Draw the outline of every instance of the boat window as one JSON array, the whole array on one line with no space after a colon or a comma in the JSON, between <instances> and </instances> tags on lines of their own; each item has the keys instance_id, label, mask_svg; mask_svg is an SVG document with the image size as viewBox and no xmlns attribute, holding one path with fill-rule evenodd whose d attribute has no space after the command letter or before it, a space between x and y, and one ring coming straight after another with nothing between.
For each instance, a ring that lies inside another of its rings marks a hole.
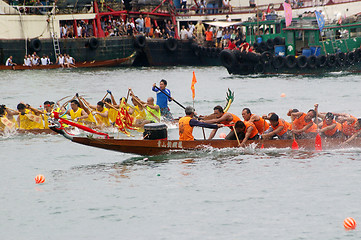
<instances>
[{"instance_id":1,"label":"boat window","mask_svg":"<svg viewBox=\"0 0 361 240\"><path fill-rule=\"evenodd\" d=\"M326 40L331 40L335 38L335 35L333 30L326 30L328 31L324 31L324 37L321 39L328 41Z\"/></svg>"},{"instance_id":2,"label":"boat window","mask_svg":"<svg viewBox=\"0 0 361 240\"><path fill-rule=\"evenodd\" d=\"M357 33L356 28L351 28L350 31L350 38L352 38L357 37Z\"/></svg>"},{"instance_id":3,"label":"boat window","mask_svg":"<svg viewBox=\"0 0 361 240\"><path fill-rule=\"evenodd\" d=\"M277 24L276 25L276 33L275 31L276 34L281 33L281 24L279 23Z\"/></svg>"},{"instance_id":4,"label":"boat window","mask_svg":"<svg viewBox=\"0 0 361 240\"><path fill-rule=\"evenodd\" d=\"M308 40L309 44L314 44L315 42L315 37L316 31L309 31L308 34Z\"/></svg>"},{"instance_id":5,"label":"boat window","mask_svg":"<svg viewBox=\"0 0 361 240\"><path fill-rule=\"evenodd\" d=\"M270 34L274 34L275 32L275 25L271 25L270 24L269 29Z\"/></svg>"},{"instance_id":6,"label":"boat window","mask_svg":"<svg viewBox=\"0 0 361 240\"><path fill-rule=\"evenodd\" d=\"M361 28L358 28L356 29L357 33L357 37L361 37Z\"/></svg>"}]
</instances>

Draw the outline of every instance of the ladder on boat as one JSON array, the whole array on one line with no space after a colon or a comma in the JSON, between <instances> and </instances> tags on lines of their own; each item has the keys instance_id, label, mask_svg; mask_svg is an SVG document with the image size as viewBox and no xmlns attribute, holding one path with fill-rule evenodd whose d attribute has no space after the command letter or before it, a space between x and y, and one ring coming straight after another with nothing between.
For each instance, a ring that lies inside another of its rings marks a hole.
<instances>
[{"instance_id":1,"label":"ladder on boat","mask_svg":"<svg viewBox=\"0 0 361 240\"><path fill-rule=\"evenodd\" d=\"M55 30L54 23L55 18L54 15L52 15L51 20L51 27L50 32L53 42L54 51L55 55L55 59L57 59L57 56L60 55L61 51L60 52L60 47L58 38L57 33Z\"/></svg>"}]
</instances>

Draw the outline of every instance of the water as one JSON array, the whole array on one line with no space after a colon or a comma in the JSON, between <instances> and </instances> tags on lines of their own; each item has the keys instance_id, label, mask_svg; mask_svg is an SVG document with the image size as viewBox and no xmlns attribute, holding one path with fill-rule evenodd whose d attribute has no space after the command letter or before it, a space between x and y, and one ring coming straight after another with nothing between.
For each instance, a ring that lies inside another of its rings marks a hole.
<instances>
[{"instance_id":1,"label":"water","mask_svg":"<svg viewBox=\"0 0 361 240\"><path fill-rule=\"evenodd\" d=\"M208 149L196 152L182 152L147 158L140 156L113 152L74 144L59 136L13 135L0 139L1 164L0 239L207 239L360 239L360 230L348 231L343 230L343 220L347 217L354 217L357 222L361 220L360 199L361 166L360 161L361 148L319 152L293 151L289 149L269 149L265 150L245 149ZM360 75L335 73L319 76L230 76L222 67L202 68L189 68L158 68L77 70L25 71L0 71L0 102L14 108L21 100L35 106L42 105L44 100L56 100L76 92L87 97L91 103L95 103L105 95L107 89L111 89L117 99L125 95L129 86L142 100L154 95L150 90L151 85L163 78L167 79L174 98L184 105L193 105L190 87L193 69L197 77L195 106L198 114L208 114L216 104L225 105L225 93L228 87L235 91L235 101L229 111L239 115L242 109L248 106L254 113L261 114L273 111L288 120L286 113L291 107L306 111L318 102L320 111L346 112L361 117L361 111L357 103L360 98ZM43 174L47 180L44 184L36 185L33 178L38 174ZM174 116L182 116L183 110L172 102L171 107ZM170 138L177 138L177 131L174 127L169 130ZM195 131L196 138L202 138L202 133L199 129ZM141 138L139 133L133 138ZM284 92L286 97L279 97Z\"/></svg>"}]
</instances>

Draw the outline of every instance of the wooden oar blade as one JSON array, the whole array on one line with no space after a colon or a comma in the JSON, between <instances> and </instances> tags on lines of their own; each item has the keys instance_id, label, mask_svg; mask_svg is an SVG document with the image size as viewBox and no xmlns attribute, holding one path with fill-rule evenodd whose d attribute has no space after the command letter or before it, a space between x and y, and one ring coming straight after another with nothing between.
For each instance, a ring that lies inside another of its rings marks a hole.
<instances>
[{"instance_id":1,"label":"wooden oar blade","mask_svg":"<svg viewBox=\"0 0 361 240\"><path fill-rule=\"evenodd\" d=\"M316 135L315 144L315 149L318 151L322 151L322 143L321 138L319 134Z\"/></svg>"},{"instance_id":2,"label":"wooden oar blade","mask_svg":"<svg viewBox=\"0 0 361 240\"><path fill-rule=\"evenodd\" d=\"M298 144L295 139L294 137L293 139L292 146L292 150L298 150L299 148Z\"/></svg>"}]
</instances>

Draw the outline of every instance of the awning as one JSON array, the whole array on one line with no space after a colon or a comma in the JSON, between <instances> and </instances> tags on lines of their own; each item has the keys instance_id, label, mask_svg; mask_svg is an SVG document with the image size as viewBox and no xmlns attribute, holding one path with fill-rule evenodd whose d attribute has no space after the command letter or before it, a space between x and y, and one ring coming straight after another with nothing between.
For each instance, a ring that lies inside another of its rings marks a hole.
<instances>
[{"instance_id":1,"label":"awning","mask_svg":"<svg viewBox=\"0 0 361 240\"><path fill-rule=\"evenodd\" d=\"M227 27L235 25L240 25L243 23L239 21L240 22L236 21L238 22L221 21L213 21L211 22L204 22L204 23L212 26L223 27Z\"/></svg>"}]
</instances>

